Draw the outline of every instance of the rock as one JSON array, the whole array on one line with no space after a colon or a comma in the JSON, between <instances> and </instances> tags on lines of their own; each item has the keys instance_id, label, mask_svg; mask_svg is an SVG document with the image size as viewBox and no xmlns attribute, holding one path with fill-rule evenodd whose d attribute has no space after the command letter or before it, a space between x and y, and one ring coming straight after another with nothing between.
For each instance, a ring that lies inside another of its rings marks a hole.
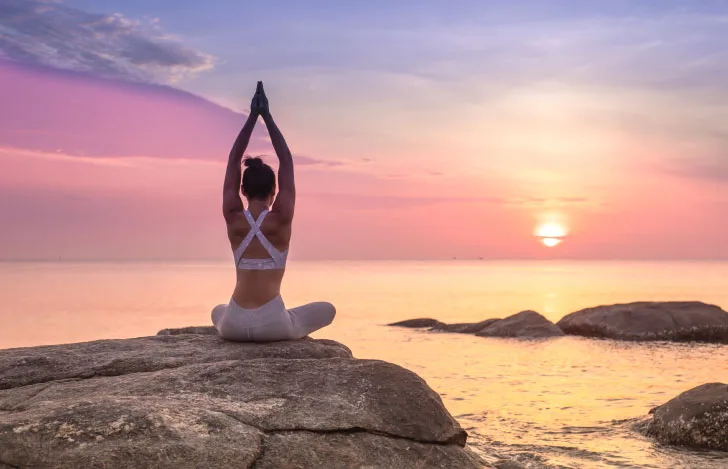
<instances>
[{"instance_id":1,"label":"rock","mask_svg":"<svg viewBox=\"0 0 728 469\"><path fill-rule=\"evenodd\" d=\"M446 326L446 324L431 318L420 318L414 319L406 320L394 323L388 324L390 326L405 327L410 328L435 328L439 327Z\"/></svg>"},{"instance_id":2,"label":"rock","mask_svg":"<svg viewBox=\"0 0 728 469\"><path fill-rule=\"evenodd\" d=\"M502 319L492 318L476 323L441 324L439 327L434 327L430 330L437 331L460 333L474 334L496 322Z\"/></svg>"},{"instance_id":3,"label":"rock","mask_svg":"<svg viewBox=\"0 0 728 469\"><path fill-rule=\"evenodd\" d=\"M497 469L527 469L525 466L515 461L503 459L495 462L494 467Z\"/></svg>"},{"instance_id":4,"label":"rock","mask_svg":"<svg viewBox=\"0 0 728 469\"><path fill-rule=\"evenodd\" d=\"M282 432L268 437L262 451L262 455L254 467L268 469L291 468L397 468L461 468L484 467L477 457L457 446L425 444L411 441L405 444L390 437L363 432L328 434L305 432Z\"/></svg>"},{"instance_id":5,"label":"rock","mask_svg":"<svg viewBox=\"0 0 728 469\"><path fill-rule=\"evenodd\" d=\"M192 334L206 334L217 335L218 333L217 329L213 326L189 326L189 327L166 329L160 330L156 335L169 335Z\"/></svg>"},{"instance_id":6,"label":"rock","mask_svg":"<svg viewBox=\"0 0 728 469\"><path fill-rule=\"evenodd\" d=\"M560 320L557 324L566 334L591 337L645 341L660 340L681 341L728 342L728 313L716 306L698 302L637 302L626 304L620 304L590 308L571 313Z\"/></svg>"},{"instance_id":7,"label":"rock","mask_svg":"<svg viewBox=\"0 0 728 469\"><path fill-rule=\"evenodd\" d=\"M663 444L724 451L728 451L728 385L721 383L709 383L697 387L683 393L666 403L654 409L652 413L652 419L642 426L643 432Z\"/></svg>"},{"instance_id":8,"label":"rock","mask_svg":"<svg viewBox=\"0 0 728 469\"><path fill-rule=\"evenodd\" d=\"M564 332L554 324L538 313L531 311L525 311L503 319L492 318L476 323L467 323L447 324L431 318L425 318L413 319L390 324L390 326L395 326L417 328L427 328L431 331L473 334L484 337L504 337L537 338L563 336Z\"/></svg>"},{"instance_id":9,"label":"rock","mask_svg":"<svg viewBox=\"0 0 728 469\"><path fill-rule=\"evenodd\" d=\"M260 344L230 343L204 331L194 334L171 330L159 336L6 350L0 352L0 466L18 467L169 468L228 467L277 468L402 467L484 467L481 460L465 447L467 435L442 404L440 397L415 373L383 361L353 359L347 347L332 341L306 340Z\"/></svg>"},{"instance_id":10,"label":"rock","mask_svg":"<svg viewBox=\"0 0 728 469\"><path fill-rule=\"evenodd\" d=\"M57 380L72 378L84 379L100 376L113 376L145 371L154 371L196 363L216 362L226 360L245 360L257 358L352 358L351 351L343 345L332 341L306 339L266 344L240 343L225 341L216 335L202 334L171 334L122 340L105 340L83 343L11 349L0 351L0 389L4 389Z\"/></svg>"},{"instance_id":11,"label":"rock","mask_svg":"<svg viewBox=\"0 0 728 469\"><path fill-rule=\"evenodd\" d=\"M475 334L482 337L505 337L528 338L541 338L563 336L564 332L557 326L540 314L533 311L524 311L495 322Z\"/></svg>"}]
</instances>

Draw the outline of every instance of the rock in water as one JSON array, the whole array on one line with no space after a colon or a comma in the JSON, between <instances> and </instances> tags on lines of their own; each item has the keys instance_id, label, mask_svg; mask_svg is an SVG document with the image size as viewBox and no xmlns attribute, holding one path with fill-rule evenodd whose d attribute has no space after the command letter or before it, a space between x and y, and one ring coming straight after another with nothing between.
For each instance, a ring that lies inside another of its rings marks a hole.
<instances>
[{"instance_id":1,"label":"rock in water","mask_svg":"<svg viewBox=\"0 0 728 469\"><path fill-rule=\"evenodd\" d=\"M495 322L476 333L475 335L483 337L503 337L526 338L542 338L563 336L564 332L557 326L540 314L533 311L524 311Z\"/></svg>"},{"instance_id":2,"label":"rock in water","mask_svg":"<svg viewBox=\"0 0 728 469\"><path fill-rule=\"evenodd\" d=\"M716 306L698 302L637 302L626 304L620 304L590 308L572 313L561 319L557 324L566 334L613 339L650 341L655 340L721 342L728 342L728 313Z\"/></svg>"},{"instance_id":3,"label":"rock in water","mask_svg":"<svg viewBox=\"0 0 728 469\"><path fill-rule=\"evenodd\" d=\"M395 323L387 324L390 326L404 327L411 328L439 328L447 325L435 319L427 318L416 318L418 319L413 319L401 321Z\"/></svg>"},{"instance_id":4,"label":"rock in water","mask_svg":"<svg viewBox=\"0 0 728 469\"><path fill-rule=\"evenodd\" d=\"M642 429L649 436L653 437L662 444L717 450L728 451L728 385L721 383L709 383L697 387L683 393L666 403L654 409L652 419L645 424Z\"/></svg>"},{"instance_id":5,"label":"rock in water","mask_svg":"<svg viewBox=\"0 0 728 469\"><path fill-rule=\"evenodd\" d=\"M465 447L466 433L442 405L440 397L415 373L382 361L353 359L347 347L332 341L306 340L261 344L232 343L202 330L195 334L167 331L165 335L0 351L0 467L159 468L241 467L358 468L483 467L483 462Z\"/></svg>"},{"instance_id":6,"label":"rock in water","mask_svg":"<svg viewBox=\"0 0 728 469\"><path fill-rule=\"evenodd\" d=\"M437 327L433 327L432 330L436 331L451 332L469 334L474 334L496 322L502 320L498 318L492 318L476 323L441 324Z\"/></svg>"}]
</instances>

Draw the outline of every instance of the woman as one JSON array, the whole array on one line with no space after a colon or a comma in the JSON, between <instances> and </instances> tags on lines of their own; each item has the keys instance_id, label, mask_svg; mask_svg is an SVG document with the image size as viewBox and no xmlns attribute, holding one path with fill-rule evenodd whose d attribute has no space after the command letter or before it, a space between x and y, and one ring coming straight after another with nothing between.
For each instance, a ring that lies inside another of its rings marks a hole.
<instances>
[{"instance_id":1,"label":"woman","mask_svg":"<svg viewBox=\"0 0 728 469\"><path fill-rule=\"evenodd\" d=\"M235 142L229 156L223 190L223 212L236 266L237 283L229 304L216 306L212 312L212 322L222 337L229 340L262 342L299 339L331 323L335 315L335 308L331 303L317 302L287 310L280 295L280 288L284 273L291 236L295 199L293 160L285 141L270 113L262 82L258 82L257 90L251 103L251 112ZM241 178L241 161L259 116L263 118L279 161L277 196L274 171L259 158L246 158L244 162L246 168ZM247 210L243 204L240 195L240 189L247 200Z\"/></svg>"}]
</instances>

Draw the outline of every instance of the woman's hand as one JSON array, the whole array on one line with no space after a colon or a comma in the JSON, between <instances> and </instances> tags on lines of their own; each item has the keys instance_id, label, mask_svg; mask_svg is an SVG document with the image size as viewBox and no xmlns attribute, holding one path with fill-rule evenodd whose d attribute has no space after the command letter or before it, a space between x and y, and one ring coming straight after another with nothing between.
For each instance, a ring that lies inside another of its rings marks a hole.
<instances>
[{"instance_id":1,"label":"woman's hand","mask_svg":"<svg viewBox=\"0 0 728 469\"><path fill-rule=\"evenodd\" d=\"M251 113L264 116L269 114L268 100L265 94L262 81L258 81L256 91L254 96L251 102Z\"/></svg>"}]
</instances>

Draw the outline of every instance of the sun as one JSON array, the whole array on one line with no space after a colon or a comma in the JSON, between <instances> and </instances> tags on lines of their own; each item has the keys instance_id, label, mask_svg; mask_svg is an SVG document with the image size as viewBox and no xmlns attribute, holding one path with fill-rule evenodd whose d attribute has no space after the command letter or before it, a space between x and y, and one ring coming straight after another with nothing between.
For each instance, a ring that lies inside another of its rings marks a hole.
<instances>
[{"instance_id":1,"label":"sun","mask_svg":"<svg viewBox=\"0 0 728 469\"><path fill-rule=\"evenodd\" d=\"M554 247L562 243L562 239L557 238L553 238L547 237L549 238L542 238L541 241L545 246L550 247Z\"/></svg>"},{"instance_id":2,"label":"sun","mask_svg":"<svg viewBox=\"0 0 728 469\"><path fill-rule=\"evenodd\" d=\"M564 225L558 223L550 222L540 224L536 228L535 233L537 237L546 238L561 238L566 235L567 231Z\"/></svg>"},{"instance_id":3,"label":"sun","mask_svg":"<svg viewBox=\"0 0 728 469\"><path fill-rule=\"evenodd\" d=\"M562 243L568 232L568 230L564 224L556 222L551 221L547 222L543 222L537 226L534 232L535 236L539 238L543 245L550 248L554 247Z\"/></svg>"}]
</instances>

